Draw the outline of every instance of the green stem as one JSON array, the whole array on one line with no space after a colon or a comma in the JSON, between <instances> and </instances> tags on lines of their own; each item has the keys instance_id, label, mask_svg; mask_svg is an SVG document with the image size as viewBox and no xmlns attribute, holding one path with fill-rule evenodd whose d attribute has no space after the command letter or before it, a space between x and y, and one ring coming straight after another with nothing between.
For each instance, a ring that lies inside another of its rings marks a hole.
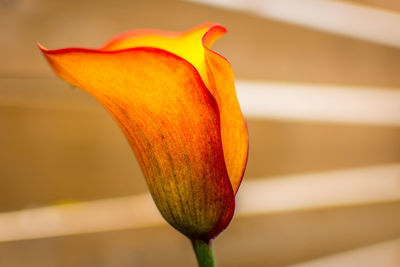
<instances>
[{"instance_id":1,"label":"green stem","mask_svg":"<svg viewBox=\"0 0 400 267\"><path fill-rule=\"evenodd\" d=\"M202 240L198 239L194 240L192 240L193 249L194 249L198 263L198 267L217 267L215 260L214 252L213 250L212 243L210 240L208 243Z\"/></svg>"}]
</instances>

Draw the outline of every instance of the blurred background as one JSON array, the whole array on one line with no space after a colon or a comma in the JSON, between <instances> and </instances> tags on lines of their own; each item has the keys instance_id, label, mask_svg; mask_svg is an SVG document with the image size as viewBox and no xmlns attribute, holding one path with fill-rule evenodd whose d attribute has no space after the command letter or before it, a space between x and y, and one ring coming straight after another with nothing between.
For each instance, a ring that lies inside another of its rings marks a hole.
<instances>
[{"instance_id":1,"label":"blurred background","mask_svg":"<svg viewBox=\"0 0 400 267\"><path fill-rule=\"evenodd\" d=\"M87 94L66 84L54 75L36 46L36 40L51 49L74 46L97 48L112 36L131 29L148 28L182 31L208 21L216 22L228 28L229 33L216 42L214 49L229 59L235 72L239 100L247 120L250 139L249 161L243 184L237 197L237 211L228 229L214 241L219 266L400 266L400 12L400 2L396 0L360 0L338 1L316 0L196 0L192 1L162 0L133 1L129 0L99 1L67 0L0 0L0 266L9 267L61 267L196 266L195 258L188 240L165 223L160 217L148 194L144 179L124 136L107 112Z\"/></svg>"}]
</instances>

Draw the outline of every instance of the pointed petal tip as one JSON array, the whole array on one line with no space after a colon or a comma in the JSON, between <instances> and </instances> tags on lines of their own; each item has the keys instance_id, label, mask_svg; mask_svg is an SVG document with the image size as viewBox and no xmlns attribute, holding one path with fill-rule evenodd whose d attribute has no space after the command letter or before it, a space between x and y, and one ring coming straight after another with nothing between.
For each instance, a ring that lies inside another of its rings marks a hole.
<instances>
[{"instance_id":1,"label":"pointed petal tip","mask_svg":"<svg viewBox=\"0 0 400 267\"><path fill-rule=\"evenodd\" d=\"M41 51L44 52L48 51L48 49L47 49L41 44L37 41L36 44Z\"/></svg>"}]
</instances>

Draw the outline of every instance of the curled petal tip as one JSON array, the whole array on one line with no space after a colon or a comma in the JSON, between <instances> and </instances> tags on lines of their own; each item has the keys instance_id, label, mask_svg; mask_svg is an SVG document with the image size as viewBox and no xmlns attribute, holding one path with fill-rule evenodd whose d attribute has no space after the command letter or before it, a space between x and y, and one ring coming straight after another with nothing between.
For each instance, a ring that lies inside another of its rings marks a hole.
<instances>
[{"instance_id":1,"label":"curled petal tip","mask_svg":"<svg viewBox=\"0 0 400 267\"><path fill-rule=\"evenodd\" d=\"M223 35L227 33L227 29L220 25L216 24L209 27L209 29L204 34L202 38L202 43L205 48L209 49L215 41Z\"/></svg>"}]
</instances>

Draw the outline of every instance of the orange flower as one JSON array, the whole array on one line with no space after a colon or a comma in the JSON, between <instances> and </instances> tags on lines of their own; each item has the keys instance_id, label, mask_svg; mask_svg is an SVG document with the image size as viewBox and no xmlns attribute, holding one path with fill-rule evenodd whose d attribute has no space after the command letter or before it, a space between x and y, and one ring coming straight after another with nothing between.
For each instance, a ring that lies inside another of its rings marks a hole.
<instances>
[{"instance_id":1,"label":"orange flower","mask_svg":"<svg viewBox=\"0 0 400 267\"><path fill-rule=\"evenodd\" d=\"M226 228L232 218L234 210L234 197L240 185L246 164L248 147L248 137L245 123L236 96L232 69L227 59L208 49L216 39L226 32L226 28L213 24L205 24L180 34L153 30L142 30L125 33L112 39L99 49L69 48L54 50L48 50L39 46L54 71L67 82L86 91L98 100L111 114L117 122L127 138L139 162L156 205L163 216L171 225L191 239L210 240Z\"/></svg>"}]
</instances>

